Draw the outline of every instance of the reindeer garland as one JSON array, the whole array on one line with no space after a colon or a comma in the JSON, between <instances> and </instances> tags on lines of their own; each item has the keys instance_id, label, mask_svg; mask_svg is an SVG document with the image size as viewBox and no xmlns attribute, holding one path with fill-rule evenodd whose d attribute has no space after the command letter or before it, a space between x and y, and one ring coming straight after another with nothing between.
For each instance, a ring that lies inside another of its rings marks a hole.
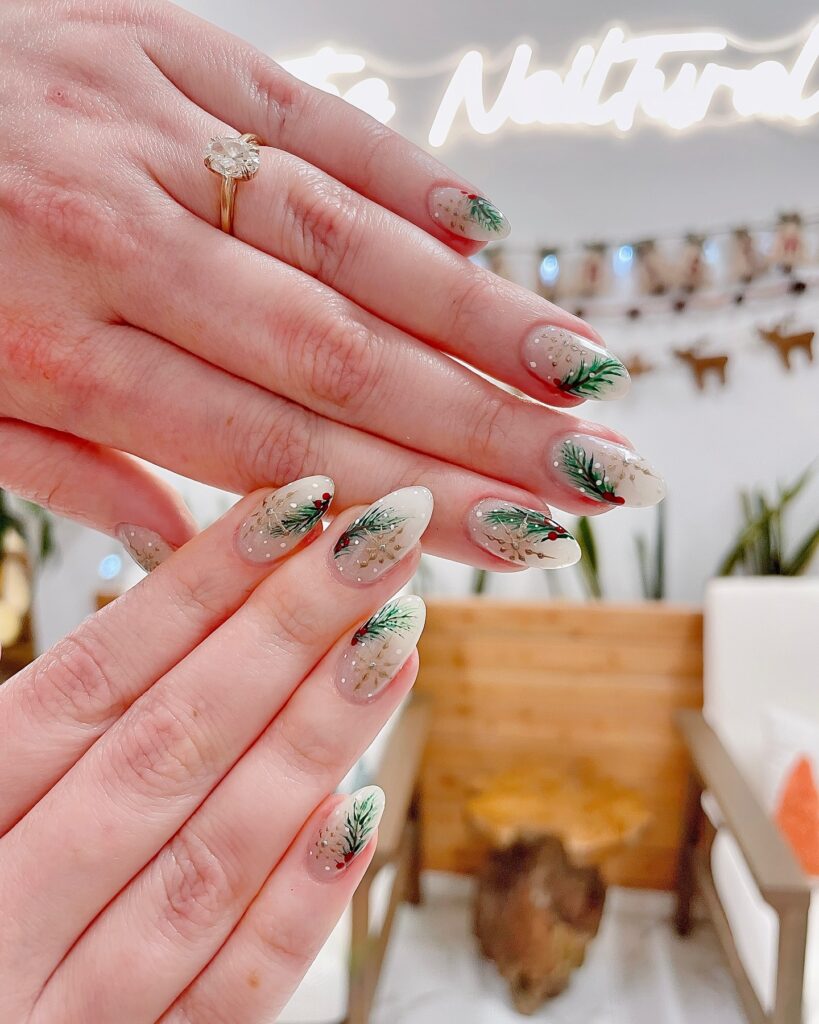
<instances>
[{"instance_id":1,"label":"reindeer garland","mask_svg":"<svg viewBox=\"0 0 819 1024\"><path fill-rule=\"evenodd\" d=\"M803 349L809 362L813 361L812 343L816 332L809 331L792 334L784 334L782 325L770 330L759 328L758 332L761 338L776 349L787 371L792 370L791 353L795 350Z\"/></svg>"},{"instance_id":2,"label":"reindeer garland","mask_svg":"<svg viewBox=\"0 0 819 1024\"><path fill-rule=\"evenodd\" d=\"M686 349L674 349L673 352L676 358L689 365L693 373L696 385L699 390L704 390L707 375L715 376L721 386L725 386L727 366L729 361L729 355L724 353L711 355L701 355L699 349L699 345Z\"/></svg>"}]
</instances>

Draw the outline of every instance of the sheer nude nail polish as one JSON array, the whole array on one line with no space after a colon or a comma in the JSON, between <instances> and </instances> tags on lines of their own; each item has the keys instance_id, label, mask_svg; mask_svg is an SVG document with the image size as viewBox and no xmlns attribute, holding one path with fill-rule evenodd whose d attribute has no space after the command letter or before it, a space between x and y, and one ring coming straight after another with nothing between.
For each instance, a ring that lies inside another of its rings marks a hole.
<instances>
[{"instance_id":1,"label":"sheer nude nail polish","mask_svg":"<svg viewBox=\"0 0 819 1024\"><path fill-rule=\"evenodd\" d=\"M308 851L309 869L314 878L323 881L331 880L342 874L353 860L363 852L377 828L383 814L385 799L383 791L378 786L368 786L346 797L332 810L311 841Z\"/></svg>"}]
</instances>

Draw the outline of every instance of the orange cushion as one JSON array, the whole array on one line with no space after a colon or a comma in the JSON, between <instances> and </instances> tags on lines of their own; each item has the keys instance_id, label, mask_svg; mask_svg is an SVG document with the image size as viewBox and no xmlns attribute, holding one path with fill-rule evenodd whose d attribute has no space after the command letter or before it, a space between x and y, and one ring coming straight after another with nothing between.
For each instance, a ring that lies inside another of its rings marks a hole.
<instances>
[{"instance_id":1,"label":"orange cushion","mask_svg":"<svg viewBox=\"0 0 819 1024\"><path fill-rule=\"evenodd\" d=\"M819 793L810 760L803 756L795 762L784 783L775 816L778 827L788 841L804 871L811 875L819 875Z\"/></svg>"}]
</instances>

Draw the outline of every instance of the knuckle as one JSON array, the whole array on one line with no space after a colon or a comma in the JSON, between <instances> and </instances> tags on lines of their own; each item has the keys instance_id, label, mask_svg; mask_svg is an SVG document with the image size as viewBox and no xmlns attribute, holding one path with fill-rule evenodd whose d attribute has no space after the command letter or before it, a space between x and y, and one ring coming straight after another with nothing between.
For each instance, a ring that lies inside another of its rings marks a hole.
<instances>
[{"instance_id":1,"label":"knuckle","mask_svg":"<svg viewBox=\"0 0 819 1024\"><path fill-rule=\"evenodd\" d=\"M361 191L366 194L383 178L383 167L389 163L390 152L396 144L397 137L393 131L375 119L371 119L361 126L357 136L359 155L359 174L363 183Z\"/></svg>"},{"instance_id":2,"label":"knuckle","mask_svg":"<svg viewBox=\"0 0 819 1024\"><path fill-rule=\"evenodd\" d=\"M122 713L124 702L115 685L115 659L110 656L92 619L84 626L85 635L78 634L64 638L44 656L32 665L29 683L23 692L25 702L34 720L69 720L80 724L98 727L113 722Z\"/></svg>"},{"instance_id":3,"label":"knuckle","mask_svg":"<svg viewBox=\"0 0 819 1024\"><path fill-rule=\"evenodd\" d=\"M485 325L490 315L498 306L498 302L505 287L505 282L482 268L470 264L463 272L464 281L461 287L454 290L450 315L449 330L468 341L477 331L485 330Z\"/></svg>"},{"instance_id":4,"label":"knuckle","mask_svg":"<svg viewBox=\"0 0 819 1024\"><path fill-rule=\"evenodd\" d=\"M72 180L69 173L59 176L41 170L24 185L10 191L5 186L0 193L0 206L19 225L42 239L48 246L83 262L120 266L136 253L136 240L122 216L109 201L95 194L82 179Z\"/></svg>"},{"instance_id":5,"label":"knuckle","mask_svg":"<svg viewBox=\"0 0 819 1024\"><path fill-rule=\"evenodd\" d=\"M338 281L349 262L354 263L362 235L352 214L355 202L351 192L345 186L333 181L314 169L308 168L298 175L294 184L289 188L284 201L283 232L298 268L332 285Z\"/></svg>"},{"instance_id":6,"label":"knuckle","mask_svg":"<svg viewBox=\"0 0 819 1024\"><path fill-rule=\"evenodd\" d=\"M274 586L257 592L262 603L266 635L273 638L272 643L279 649L290 650L315 647L327 639L323 634L323 618L317 614L316 610L309 601L303 601L294 593L283 593Z\"/></svg>"},{"instance_id":7,"label":"knuckle","mask_svg":"<svg viewBox=\"0 0 819 1024\"><path fill-rule=\"evenodd\" d=\"M293 362L293 371L304 373L310 393L325 406L333 410L344 410L346 417L367 406L381 379L380 341L369 328L345 314L333 315L333 310L327 310L330 314L321 326L307 322L289 348Z\"/></svg>"},{"instance_id":8,"label":"knuckle","mask_svg":"<svg viewBox=\"0 0 819 1024\"><path fill-rule=\"evenodd\" d=\"M247 469L248 475L247 490L271 483L282 483L301 478L309 473L311 464L321 464L320 453L316 451L316 432L317 416L292 404L282 402L278 414L271 414L269 406L250 418L244 431L238 431L236 437L237 449L233 454L236 464Z\"/></svg>"},{"instance_id":9,"label":"knuckle","mask_svg":"<svg viewBox=\"0 0 819 1024\"><path fill-rule=\"evenodd\" d=\"M304 975L317 955L316 943L305 925L310 920L309 915L303 915L298 922L291 917L285 920L280 916L259 914L253 916L253 927L259 944L266 959L282 971L288 978L299 979Z\"/></svg>"},{"instance_id":10,"label":"knuckle","mask_svg":"<svg viewBox=\"0 0 819 1024\"><path fill-rule=\"evenodd\" d=\"M276 140L283 143L287 126L302 115L308 91L303 84L274 61L260 55L254 57L249 70L249 93L252 101L259 106L268 126L266 144L273 145Z\"/></svg>"},{"instance_id":11,"label":"knuckle","mask_svg":"<svg viewBox=\"0 0 819 1024\"><path fill-rule=\"evenodd\" d=\"M203 931L218 925L239 901L241 884L237 870L225 857L219 856L207 842L190 827L184 827L170 842L159 858L158 865L162 888L162 903L161 920L174 936L186 942L196 941Z\"/></svg>"},{"instance_id":12,"label":"knuckle","mask_svg":"<svg viewBox=\"0 0 819 1024\"><path fill-rule=\"evenodd\" d=\"M191 559L182 563L171 581L168 599L178 611L182 619L187 622L213 621L223 616L227 610L225 596L225 579L222 574L213 572L213 568Z\"/></svg>"},{"instance_id":13,"label":"knuckle","mask_svg":"<svg viewBox=\"0 0 819 1024\"><path fill-rule=\"evenodd\" d=\"M508 400L503 394L487 396L483 395L475 404L470 416L466 433L471 458L475 460L475 465L479 465L488 457L502 457L504 451L509 451L507 447L511 426L508 422L510 415Z\"/></svg>"},{"instance_id":14,"label":"knuckle","mask_svg":"<svg viewBox=\"0 0 819 1024\"><path fill-rule=\"evenodd\" d=\"M344 759L341 752L339 740L332 734L313 729L292 715L282 714L275 719L265 740L287 767L287 778L294 774L298 777L313 779L329 776L336 777L343 766Z\"/></svg>"},{"instance_id":15,"label":"knuckle","mask_svg":"<svg viewBox=\"0 0 819 1024\"><path fill-rule=\"evenodd\" d=\"M159 795L166 798L189 793L216 772L217 752L214 739L205 735L199 723L200 716L196 709L180 712L157 698L133 715L119 742L114 745L111 757L111 776L122 790L142 795Z\"/></svg>"}]
</instances>

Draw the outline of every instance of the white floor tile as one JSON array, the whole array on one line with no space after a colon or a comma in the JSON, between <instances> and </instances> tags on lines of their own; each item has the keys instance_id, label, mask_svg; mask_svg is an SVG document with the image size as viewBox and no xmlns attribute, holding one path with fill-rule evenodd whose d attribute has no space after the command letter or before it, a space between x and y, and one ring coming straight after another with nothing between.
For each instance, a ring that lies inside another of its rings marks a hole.
<instances>
[{"instance_id":1,"label":"white floor tile","mask_svg":"<svg viewBox=\"0 0 819 1024\"><path fill-rule=\"evenodd\" d=\"M689 939L679 940L668 923L673 906L670 894L611 889L599 935L590 948L585 965L575 973L568 991L545 1005L531 1020L544 1024L745 1024L729 975L724 966L715 935L708 925L700 924ZM525 1019L511 1009L505 985L491 964L480 958L472 932L472 880L430 872L424 877L425 903L421 908L402 907L394 928L371 1024L520 1024Z\"/></svg>"}]
</instances>

